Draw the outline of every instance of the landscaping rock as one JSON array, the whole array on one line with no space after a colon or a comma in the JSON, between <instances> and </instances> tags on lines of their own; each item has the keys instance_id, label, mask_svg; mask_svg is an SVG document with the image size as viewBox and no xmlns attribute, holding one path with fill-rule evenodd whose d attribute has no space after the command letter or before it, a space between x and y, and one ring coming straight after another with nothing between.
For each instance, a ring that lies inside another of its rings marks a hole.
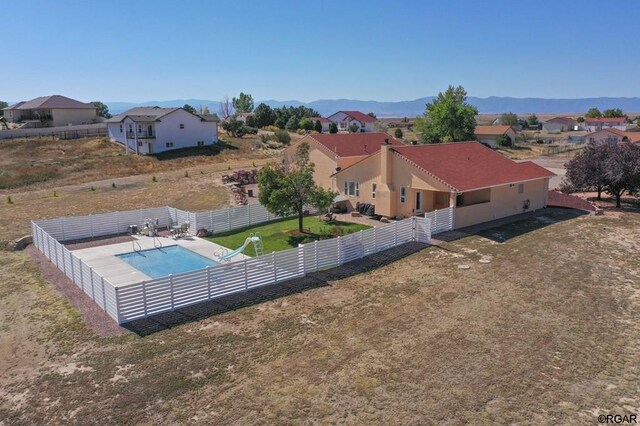
<instances>
[{"instance_id":1,"label":"landscaping rock","mask_svg":"<svg viewBox=\"0 0 640 426\"><path fill-rule=\"evenodd\" d=\"M208 237L212 235L211 232L203 228L202 228L197 231L196 236L201 238L206 237Z\"/></svg>"},{"instance_id":2,"label":"landscaping rock","mask_svg":"<svg viewBox=\"0 0 640 426\"><path fill-rule=\"evenodd\" d=\"M461 265L458 265L458 269L463 270L467 270L471 268L470 265L463 264L459 264Z\"/></svg>"},{"instance_id":3,"label":"landscaping rock","mask_svg":"<svg viewBox=\"0 0 640 426\"><path fill-rule=\"evenodd\" d=\"M14 249L20 251L20 250L24 250L28 245L33 243L33 239L31 235L27 235L13 241L12 245Z\"/></svg>"}]
</instances>

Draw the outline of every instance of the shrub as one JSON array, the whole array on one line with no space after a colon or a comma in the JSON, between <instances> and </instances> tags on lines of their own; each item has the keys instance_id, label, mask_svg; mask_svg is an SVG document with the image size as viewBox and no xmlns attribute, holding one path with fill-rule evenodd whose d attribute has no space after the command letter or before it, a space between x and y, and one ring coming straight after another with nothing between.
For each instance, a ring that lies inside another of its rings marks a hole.
<instances>
[{"instance_id":1,"label":"shrub","mask_svg":"<svg viewBox=\"0 0 640 426\"><path fill-rule=\"evenodd\" d=\"M7 196L7 204L13 204L13 201L11 196Z\"/></svg>"},{"instance_id":2,"label":"shrub","mask_svg":"<svg viewBox=\"0 0 640 426\"><path fill-rule=\"evenodd\" d=\"M184 177L187 178L189 177L189 175L188 171L185 171Z\"/></svg>"},{"instance_id":3,"label":"shrub","mask_svg":"<svg viewBox=\"0 0 640 426\"><path fill-rule=\"evenodd\" d=\"M117 186L115 182L113 183L112 184L112 188L114 188L114 190Z\"/></svg>"},{"instance_id":4,"label":"shrub","mask_svg":"<svg viewBox=\"0 0 640 426\"><path fill-rule=\"evenodd\" d=\"M403 136L403 131L399 128L397 128L394 133L395 138L401 139Z\"/></svg>"},{"instance_id":5,"label":"shrub","mask_svg":"<svg viewBox=\"0 0 640 426\"><path fill-rule=\"evenodd\" d=\"M56 197L58 197L57 193L54 189L53 194L54 199Z\"/></svg>"},{"instance_id":6,"label":"shrub","mask_svg":"<svg viewBox=\"0 0 640 426\"><path fill-rule=\"evenodd\" d=\"M512 142L511 138L508 135L504 134L499 136L496 140L496 144L499 146L504 147L508 147L512 146Z\"/></svg>"},{"instance_id":7,"label":"shrub","mask_svg":"<svg viewBox=\"0 0 640 426\"><path fill-rule=\"evenodd\" d=\"M314 125L313 121L309 118L305 117L299 120L299 127L305 131L309 131L313 130L314 126Z\"/></svg>"},{"instance_id":8,"label":"shrub","mask_svg":"<svg viewBox=\"0 0 640 426\"><path fill-rule=\"evenodd\" d=\"M280 130L277 126L273 125L268 125L263 128L264 130L274 132L278 130Z\"/></svg>"},{"instance_id":9,"label":"shrub","mask_svg":"<svg viewBox=\"0 0 640 426\"><path fill-rule=\"evenodd\" d=\"M91 186L90 190L93 191L95 191L96 190L94 186Z\"/></svg>"},{"instance_id":10,"label":"shrub","mask_svg":"<svg viewBox=\"0 0 640 426\"><path fill-rule=\"evenodd\" d=\"M157 180L156 176L153 176L152 178L152 182L157 182Z\"/></svg>"},{"instance_id":11,"label":"shrub","mask_svg":"<svg viewBox=\"0 0 640 426\"><path fill-rule=\"evenodd\" d=\"M276 140L282 144L287 145L289 145L291 141L291 137L288 131L280 129L278 129L274 132L274 136L275 140Z\"/></svg>"},{"instance_id":12,"label":"shrub","mask_svg":"<svg viewBox=\"0 0 640 426\"><path fill-rule=\"evenodd\" d=\"M338 132L338 128L337 124L332 122L329 126L329 133L334 134Z\"/></svg>"},{"instance_id":13,"label":"shrub","mask_svg":"<svg viewBox=\"0 0 640 426\"><path fill-rule=\"evenodd\" d=\"M299 135L304 135L308 132L307 131L303 129L299 129L295 132Z\"/></svg>"},{"instance_id":14,"label":"shrub","mask_svg":"<svg viewBox=\"0 0 640 426\"><path fill-rule=\"evenodd\" d=\"M356 124L353 124L349 126L349 132L351 133L355 133L359 132L360 128L361 127Z\"/></svg>"}]
</instances>

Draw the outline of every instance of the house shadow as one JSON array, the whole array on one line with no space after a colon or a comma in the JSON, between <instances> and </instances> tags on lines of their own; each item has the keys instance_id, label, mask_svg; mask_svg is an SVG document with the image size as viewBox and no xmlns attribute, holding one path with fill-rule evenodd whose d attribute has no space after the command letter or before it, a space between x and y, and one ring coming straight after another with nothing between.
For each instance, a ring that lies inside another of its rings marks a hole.
<instances>
[{"instance_id":1,"label":"house shadow","mask_svg":"<svg viewBox=\"0 0 640 426\"><path fill-rule=\"evenodd\" d=\"M188 306L172 311L158 314L147 318L131 321L120 326L143 337L187 323L200 320L242 308L274 300L315 289L331 286L330 281L343 279L387 265L430 246L426 243L410 242L342 265L337 267L309 274L303 277L275 284L260 287L244 292L226 296L209 301Z\"/></svg>"},{"instance_id":2,"label":"house shadow","mask_svg":"<svg viewBox=\"0 0 640 426\"><path fill-rule=\"evenodd\" d=\"M452 242L473 235L478 235L498 243L502 243L527 233L535 231L557 223L573 219L590 213L582 210L563 208L551 207L539 210L492 221L436 235L432 239L445 242Z\"/></svg>"},{"instance_id":3,"label":"house shadow","mask_svg":"<svg viewBox=\"0 0 640 426\"><path fill-rule=\"evenodd\" d=\"M191 147L165 151L148 155L156 158L157 160L162 161L199 156L215 156L227 150L237 150L237 147L223 140L219 140L216 144L198 147Z\"/></svg>"}]
</instances>

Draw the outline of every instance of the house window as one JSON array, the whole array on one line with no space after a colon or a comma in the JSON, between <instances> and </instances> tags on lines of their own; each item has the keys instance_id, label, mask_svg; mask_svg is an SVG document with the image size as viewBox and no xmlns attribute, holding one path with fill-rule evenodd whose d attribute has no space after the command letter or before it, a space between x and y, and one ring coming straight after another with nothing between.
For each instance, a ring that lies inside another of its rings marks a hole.
<instances>
[{"instance_id":1,"label":"house window","mask_svg":"<svg viewBox=\"0 0 640 426\"><path fill-rule=\"evenodd\" d=\"M141 133L142 131L141 125L138 125L138 132Z\"/></svg>"},{"instance_id":2,"label":"house window","mask_svg":"<svg viewBox=\"0 0 640 426\"><path fill-rule=\"evenodd\" d=\"M185 127L185 125L183 124L181 124L179 125L180 129L184 129Z\"/></svg>"},{"instance_id":3,"label":"house window","mask_svg":"<svg viewBox=\"0 0 640 426\"><path fill-rule=\"evenodd\" d=\"M345 181L344 189L345 193L345 195L354 196L359 196L359 183L357 182L347 182Z\"/></svg>"},{"instance_id":4,"label":"house window","mask_svg":"<svg viewBox=\"0 0 640 426\"><path fill-rule=\"evenodd\" d=\"M143 146L143 143L140 141L138 141L138 145L139 147Z\"/></svg>"},{"instance_id":5,"label":"house window","mask_svg":"<svg viewBox=\"0 0 640 426\"><path fill-rule=\"evenodd\" d=\"M374 199L376 198L376 193L377 185L378 184L374 183L372 185L372 190L371 195L373 200Z\"/></svg>"},{"instance_id":6,"label":"house window","mask_svg":"<svg viewBox=\"0 0 640 426\"><path fill-rule=\"evenodd\" d=\"M129 124L129 132L133 132L133 128L131 124Z\"/></svg>"},{"instance_id":7,"label":"house window","mask_svg":"<svg viewBox=\"0 0 640 426\"><path fill-rule=\"evenodd\" d=\"M401 203L405 203L406 199L406 189L405 187L401 187L400 190L400 201Z\"/></svg>"},{"instance_id":8,"label":"house window","mask_svg":"<svg viewBox=\"0 0 640 426\"><path fill-rule=\"evenodd\" d=\"M521 183L519 184L518 185L518 194L522 194L524 191L524 185L525 184Z\"/></svg>"},{"instance_id":9,"label":"house window","mask_svg":"<svg viewBox=\"0 0 640 426\"><path fill-rule=\"evenodd\" d=\"M120 133L123 133L123 125L121 124L120 123L119 128Z\"/></svg>"},{"instance_id":10,"label":"house window","mask_svg":"<svg viewBox=\"0 0 640 426\"><path fill-rule=\"evenodd\" d=\"M456 206L459 207L463 206L464 204L464 194L458 194L456 197Z\"/></svg>"},{"instance_id":11,"label":"house window","mask_svg":"<svg viewBox=\"0 0 640 426\"><path fill-rule=\"evenodd\" d=\"M197 146L204 146L204 141L197 141Z\"/></svg>"},{"instance_id":12,"label":"house window","mask_svg":"<svg viewBox=\"0 0 640 426\"><path fill-rule=\"evenodd\" d=\"M166 145L167 148L172 148L174 145L174 143L172 142L167 142Z\"/></svg>"}]
</instances>

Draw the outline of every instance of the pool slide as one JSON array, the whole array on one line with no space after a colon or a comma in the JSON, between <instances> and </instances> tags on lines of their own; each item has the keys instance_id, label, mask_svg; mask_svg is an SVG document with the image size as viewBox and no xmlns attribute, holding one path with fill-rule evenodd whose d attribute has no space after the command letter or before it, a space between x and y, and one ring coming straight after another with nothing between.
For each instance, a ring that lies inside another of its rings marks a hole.
<instances>
[{"instance_id":1,"label":"pool slide","mask_svg":"<svg viewBox=\"0 0 640 426\"><path fill-rule=\"evenodd\" d=\"M235 256L241 253L243 253L246 248L249 244L258 242L260 241L260 237L254 236L249 236L251 237L247 237L243 245L237 249L230 252L224 255L219 257L219 260L223 261L224 260L229 260Z\"/></svg>"}]
</instances>

